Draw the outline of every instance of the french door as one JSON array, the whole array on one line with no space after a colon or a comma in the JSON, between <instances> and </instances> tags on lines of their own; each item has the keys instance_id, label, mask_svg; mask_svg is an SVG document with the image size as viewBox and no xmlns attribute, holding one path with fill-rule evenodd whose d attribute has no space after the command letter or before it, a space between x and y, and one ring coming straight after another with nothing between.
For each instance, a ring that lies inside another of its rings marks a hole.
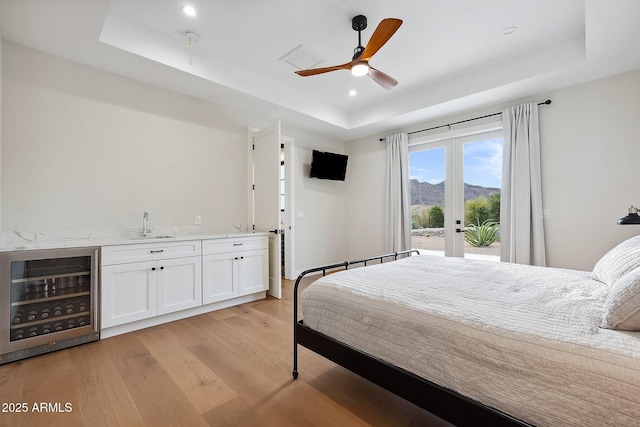
<instances>
[{"instance_id":1,"label":"french door","mask_svg":"<svg viewBox=\"0 0 640 427\"><path fill-rule=\"evenodd\" d=\"M410 142L411 191L412 207L412 247L428 253L439 255L499 260L499 209L502 169L502 135L499 129L470 135ZM482 239L492 231L496 240L491 242ZM478 234L482 236L481 240L476 239Z\"/></svg>"}]
</instances>

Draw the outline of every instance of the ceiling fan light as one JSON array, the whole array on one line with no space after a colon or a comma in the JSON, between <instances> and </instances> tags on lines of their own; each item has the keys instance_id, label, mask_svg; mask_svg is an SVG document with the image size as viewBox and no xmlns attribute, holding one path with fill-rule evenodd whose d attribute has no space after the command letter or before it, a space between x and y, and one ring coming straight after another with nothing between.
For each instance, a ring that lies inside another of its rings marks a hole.
<instances>
[{"instance_id":1,"label":"ceiling fan light","mask_svg":"<svg viewBox=\"0 0 640 427\"><path fill-rule=\"evenodd\" d=\"M364 76L368 74L370 68L369 67L367 63L363 61L356 64L351 68L352 75L357 76Z\"/></svg>"}]
</instances>

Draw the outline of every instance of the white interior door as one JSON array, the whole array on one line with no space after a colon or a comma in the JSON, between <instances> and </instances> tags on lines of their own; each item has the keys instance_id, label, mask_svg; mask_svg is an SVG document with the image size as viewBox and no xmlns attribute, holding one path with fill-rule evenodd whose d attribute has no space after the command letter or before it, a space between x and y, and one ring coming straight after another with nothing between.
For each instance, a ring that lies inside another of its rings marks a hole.
<instances>
[{"instance_id":1,"label":"white interior door","mask_svg":"<svg viewBox=\"0 0 640 427\"><path fill-rule=\"evenodd\" d=\"M253 222L255 231L269 232L269 294L277 298L281 298L281 232L280 191L281 135L280 122L254 133L252 162L253 166Z\"/></svg>"},{"instance_id":2,"label":"white interior door","mask_svg":"<svg viewBox=\"0 0 640 427\"><path fill-rule=\"evenodd\" d=\"M294 194L294 169L293 165L294 153L294 139L282 135L282 140L284 144L285 178L285 211L282 219L284 228L285 252L285 278L291 280L295 280L294 270L295 260L295 251L294 247L295 241L295 236L294 217L293 212L295 211Z\"/></svg>"}]
</instances>

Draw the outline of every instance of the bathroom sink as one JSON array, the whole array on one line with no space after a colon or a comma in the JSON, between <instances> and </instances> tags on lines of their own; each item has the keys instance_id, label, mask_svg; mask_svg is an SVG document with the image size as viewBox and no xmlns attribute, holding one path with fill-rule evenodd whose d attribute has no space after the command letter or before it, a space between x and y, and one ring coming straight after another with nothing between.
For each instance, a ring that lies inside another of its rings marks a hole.
<instances>
[{"instance_id":1,"label":"bathroom sink","mask_svg":"<svg viewBox=\"0 0 640 427\"><path fill-rule=\"evenodd\" d=\"M164 239L175 238L175 236L171 235L149 235L145 236L140 236L128 238L131 240L145 240L160 239Z\"/></svg>"}]
</instances>

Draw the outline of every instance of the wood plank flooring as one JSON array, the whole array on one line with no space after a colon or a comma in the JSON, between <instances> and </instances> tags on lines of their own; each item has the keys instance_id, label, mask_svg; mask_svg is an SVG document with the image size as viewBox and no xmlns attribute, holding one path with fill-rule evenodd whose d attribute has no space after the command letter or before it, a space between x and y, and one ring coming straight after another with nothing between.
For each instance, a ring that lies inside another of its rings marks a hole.
<instances>
[{"instance_id":1,"label":"wood plank flooring","mask_svg":"<svg viewBox=\"0 0 640 427\"><path fill-rule=\"evenodd\" d=\"M283 300L270 298L130 333L0 366L0 426L331 426L445 426L449 424L302 347L299 351L300 378L292 380L292 282L283 280ZM16 403L27 403L27 412L14 412Z\"/></svg>"}]
</instances>

